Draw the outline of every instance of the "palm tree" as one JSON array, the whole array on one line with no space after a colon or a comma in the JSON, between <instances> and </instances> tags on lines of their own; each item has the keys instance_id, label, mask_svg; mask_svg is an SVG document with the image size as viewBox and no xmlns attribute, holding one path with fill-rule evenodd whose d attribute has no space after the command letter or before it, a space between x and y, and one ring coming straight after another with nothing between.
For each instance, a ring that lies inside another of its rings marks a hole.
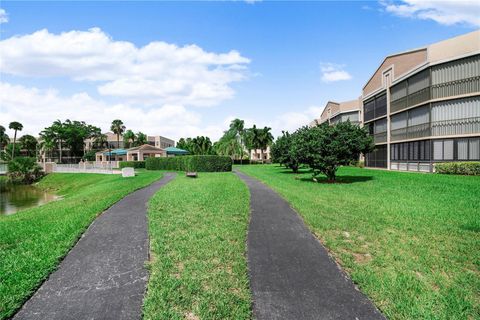
<instances>
[{"instance_id":1,"label":"palm tree","mask_svg":"<svg viewBox=\"0 0 480 320\"><path fill-rule=\"evenodd\" d=\"M102 149L108 145L108 139L107 135L101 133L96 135L93 137L94 141L94 148L98 149Z\"/></svg>"},{"instance_id":2,"label":"palm tree","mask_svg":"<svg viewBox=\"0 0 480 320\"><path fill-rule=\"evenodd\" d=\"M21 131L23 129L23 125L21 123L17 122L11 122L9 125L9 129L15 130L14 131L13 147L12 152L12 159L13 159L15 151L15 147L16 141L17 131Z\"/></svg>"},{"instance_id":3,"label":"palm tree","mask_svg":"<svg viewBox=\"0 0 480 320\"><path fill-rule=\"evenodd\" d=\"M121 120L117 119L112 121L111 128L112 132L117 135L117 148L119 148L120 135L123 134L126 128Z\"/></svg>"},{"instance_id":4,"label":"palm tree","mask_svg":"<svg viewBox=\"0 0 480 320\"><path fill-rule=\"evenodd\" d=\"M274 139L274 138L271 132L271 128L267 127L262 128L264 129L259 130L259 145L261 152L261 156L262 162L263 164L263 151L268 148L267 147L273 143Z\"/></svg>"},{"instance_id":5,"label":"palm tree","mask_svg":"<svg viewBox=\"0 0 480 320\"><path fill-rule=\"evenodd\" d=\"M25 135L18 139L20 147L21 150L25 150L28 156L31 157L36 156L36 152L38 143L37 139L31 135Z\"/></svg>"},{"instance_id":6,"label":"palm tree","mask_svg":"<svg viewBox=\"0 0 480 320\"><path fill-rule=\"evenodd\" d=\"M124 141L124 145L128 148L134 146L135 146L136 134L131 130L130 129L126 131L123 136Z\"/></svg>"},{"instance_id":7,"label":"palm tree","mask_svg":"<svg viewBox=\"0 0 480 320\"><path fill-rule=\"evenodd\" d=\"M5 127L1 126L0 127L0 149L4 149L10 141L10 140L7 134L6 135L6 131Z\"/></svg>"},{"instance_id":8,"label":"palm tree","mask_svg":"<svg viewBox=\"0 0 480 320\"><path fill-rule=\"evenodd\" d=\"M55 148L56 142L48 137L42 137L42 139L39 144L40 151L44 156L46 158L48 153L52 154L51 153Z\"/></svg>"},{"instance_id":9,"label":"palm tree","mask_svg":"<svg viewBox=\"0 0 480 320\"><path fill-rule=\"evenodd\" d=\"M138 144L139 146L145 144L147 144L148 140L148 139L147 135L141 132L138 132L136 135L137 142L137 146Z\"/></svg>"},{"instance_id":10,"label":"palm tree","mask_svg":"<svg viewBox=\"0 0 480 320\"><path fill-rule=\"evenodd\" d=\"M244 124L244 120L242 120L237 118L233 120L232 120L230 124L230 128L229 131L233 134L234 134L239 143L242 148L245 148L245 133L246 135ZM243 155L240 159L242 164Z\"/></svg>"},{"instance_id":11,"label":"palm tree","mask_svg":"<svg viewBox=\"0 0 480 320\"><path fill-rule=\"evenodd\" d=\"M252 148L253 149L260 149L262 144L261 130L256 127L256 125L252 125L254 126L250 129L250 145Z\"/></svg>"}]
</instances>

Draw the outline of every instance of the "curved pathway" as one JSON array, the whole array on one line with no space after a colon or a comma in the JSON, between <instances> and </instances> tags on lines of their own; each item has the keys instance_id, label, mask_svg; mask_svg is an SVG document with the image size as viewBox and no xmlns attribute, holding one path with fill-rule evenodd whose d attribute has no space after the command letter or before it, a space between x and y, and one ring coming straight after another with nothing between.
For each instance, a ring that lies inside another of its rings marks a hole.
<instances>
[{"instance_id":1,"label":"curved pathway","mask_svg":"<svg viewBox=\"0 0 480 320\"><path fill-rule=\"evenodd\" d=\"M144 188L131 193L104 212L94 221L61 263L59 267L28 301L16 315L13 319L117 319L140 319L142 312L142 304L148 275L145 265L149 255L148 232L146 213L146 204L149 198L161 187L173 179L175 174L165 174L162 179Z\"/></svg>"},{"instance_id":2,"label":"curved pathway","mask_svg":"<svg viewBox=\"0 0 480 320\"><path fill-rule=\"evenodd\" d=\"M251 216L247 241L250 282L254 303L254 315L256 319L334 319L371 320L384 318L367 297L357 290L353 283L330 257L325 249L309 230L298 215L285 200L268 187L257 180L238 172L236 173L248 185L251 195Z\"/></svg>"}]
</instances>

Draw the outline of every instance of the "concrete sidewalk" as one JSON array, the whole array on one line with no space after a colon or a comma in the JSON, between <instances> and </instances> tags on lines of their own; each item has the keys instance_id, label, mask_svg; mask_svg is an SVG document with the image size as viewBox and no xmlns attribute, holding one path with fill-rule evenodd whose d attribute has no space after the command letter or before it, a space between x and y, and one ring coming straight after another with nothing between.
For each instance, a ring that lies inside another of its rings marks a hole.
<instances>
[{"instance_id":1,"label":"concrete sidewalk","mask_svg":"<svg viewBox=\"0 0 480 320\"><path fill-rule=\"evenodd\" d=\"M142 304L148 275L145 264L148 259L149 248L146 212L146 203L155 192L174 178L175 174L165 174L162 179L144 188L131 193L104 212L94 221L78 242L67 255L58 268L28 301L14 317L14 319L76 319L140 319L142 314Z\"/></svg>"},{"instance_id":2,"label":"concrete sidewalk","mask_svg":"<svg viewBox=\"0 0 480 320\"><path fill-rule=\"evenodd\" d=\"M285 200L264 184L241 173L236 173L248 185L251 195L251 218L249 227L247 245L250 282L254 303L254 315L256 319L342 319L362 320L385 319L364 294L357 290L353 283L330 257L325 249L309 230L298 215Z\"/></svg>"}]
</instances>

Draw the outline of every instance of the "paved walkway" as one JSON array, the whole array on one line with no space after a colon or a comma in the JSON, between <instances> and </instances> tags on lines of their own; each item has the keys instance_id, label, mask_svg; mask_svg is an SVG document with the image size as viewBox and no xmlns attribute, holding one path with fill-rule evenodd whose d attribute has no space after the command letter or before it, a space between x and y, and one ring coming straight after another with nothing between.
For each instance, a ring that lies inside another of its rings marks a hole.
<instances>
[{"instance_id":1,"label":"paved walkway","mask_svg":"<svg viewBox=\"0 0 480 320\"><path fill-rule=\"evenodd\" d=\"M115 204L96 219L73 248L67 255L58 268L22 308L13 319L76 319L140 319L142 312L142 305L148 274L144 264L148 259L149 250L146 213L146 202L158 189L174 178L174 174L166 174L164 178L144 188L134 192Z\"/></svg>"},{"instance_id":2,"label":"paved walkway","mask_svg":"<svg viewBox=\"0 0 480 320\"><path fill-rule=\"evenodd\" d=\"M295 211L276 193L260 182L241 173L236 173L248 185L251 195L251 217L247 241L250 282L254 303L254 315L256 319L342 319L363 320L384 319L367 297L357 290L352 282L329 256L326 250L308 229Z\"/></svg>"}]
</instances>

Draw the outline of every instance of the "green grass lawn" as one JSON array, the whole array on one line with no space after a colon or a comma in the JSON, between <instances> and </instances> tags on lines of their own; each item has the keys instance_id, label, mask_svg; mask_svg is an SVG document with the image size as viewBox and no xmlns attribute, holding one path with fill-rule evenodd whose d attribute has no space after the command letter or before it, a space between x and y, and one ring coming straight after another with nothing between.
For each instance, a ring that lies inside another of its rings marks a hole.
<instances>
[{"instance_id":1,"label":"green grass lawn","mask_svg":"<svg viewBox=\"0 0 480 320\"><path fill-rule=\"evenodd\" d=\"M12 315L54 269L84 231L97 215L132 191L147 185L163 176L159 171L141 172L138 176L130 178L123 178L119 175L83 174L51 174L42 179L38 187L51 190L64 197L62 200L51 202L40 207L27 209L10 216L0 216L0 320Z\"/></svg>"},{"instance_id":2,"label":"green grass lawn","mask_svg":"<svg viewBox=\"0 0 480 320\"><path fill-rule=\"evenodd\" d=\"M339 173L339 183L333 184L312 182L310 173L304 172L296 175L276 165L253 165L237 167L242 171L261 180L282 195L302 216L306 223L347 271L363 292L367 294L389 319L480 319L480 177L391 172L354 168L340 168Z\"/></svg>"},{"instance_id":3,"label":"green grass lawn","mask_svg":"<svg viewBox=\"0 0 480 320\"><path fill-rule=\"evenodd\" d=\"M150 275L144 306L144 319L249 319L251 315L251 303L245 254L247 226L249 217L249 193L247 188L233 173L200 173L197 179L187 178L181 174L173 181L158 191L149 203L149 225L151 256L151 261L149 265Z\"/></svg>"}]
</instances>

